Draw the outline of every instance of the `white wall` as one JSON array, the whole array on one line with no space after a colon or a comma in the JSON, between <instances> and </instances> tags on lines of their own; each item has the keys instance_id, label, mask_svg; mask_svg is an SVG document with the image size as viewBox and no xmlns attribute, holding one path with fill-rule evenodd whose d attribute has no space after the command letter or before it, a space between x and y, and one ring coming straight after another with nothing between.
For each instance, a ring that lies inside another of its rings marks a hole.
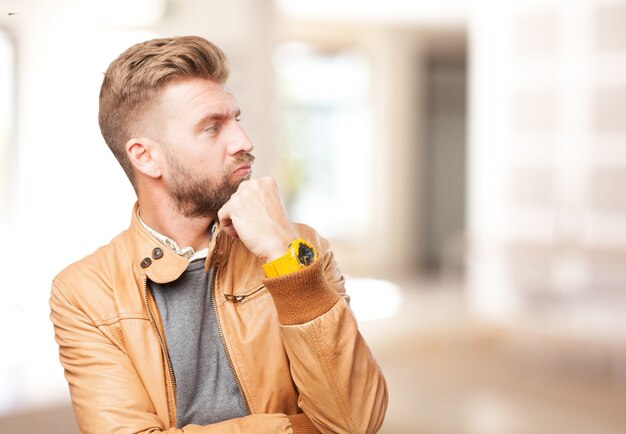
<instances>
[{"instance_id":1,"label":"white wall","mask_svg":"<svg viewBox=\"0 0 626 434\"><path fill-rule=\"evenodd\" d=\"M547 311L586 328L595 320L608 335L621 326L626 298L624 291L626 283L626 216L623 185L626 178L626 155L624 151L626 94L626 48L623 30L626 26L626 2L594 0L563 2L554 0L512 3L478 2L470 19L471 77L469 195L470 253L469 296L476 313L499 320L506 320Z\"/></svg>"}]
</instances>

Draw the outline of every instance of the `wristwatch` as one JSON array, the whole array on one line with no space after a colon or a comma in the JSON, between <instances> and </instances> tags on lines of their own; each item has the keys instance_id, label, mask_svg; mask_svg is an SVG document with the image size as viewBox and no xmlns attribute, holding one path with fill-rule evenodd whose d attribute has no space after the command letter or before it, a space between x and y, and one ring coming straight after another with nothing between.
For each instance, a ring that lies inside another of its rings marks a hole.
<instances>
[{"instance_id":1,"label":"wristwatch","mask_svg":"<svg viewBox=\"0 0 626 434\"><path fill-rule=\"evenodd\" d=\"M297 239L291 242L285 255L275 259L263 265L264 272L268 278L277 277L295 272L313 263L317 258L317 253L311 244L302 239Z\"/></svg>"}]
</instances>

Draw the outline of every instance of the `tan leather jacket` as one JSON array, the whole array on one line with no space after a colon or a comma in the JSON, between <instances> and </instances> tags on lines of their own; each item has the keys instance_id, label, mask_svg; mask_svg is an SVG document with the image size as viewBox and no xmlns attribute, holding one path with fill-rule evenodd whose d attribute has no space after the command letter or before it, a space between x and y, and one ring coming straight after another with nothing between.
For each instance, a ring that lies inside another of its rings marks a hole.
<instances>
[{"instance_id":1,"label":"tan leather jacket","mask_svg":"<svg viewBox=\"0 0 626 434\"><path fill-rule=\"evenodd\" d=\"M135 206L130 228L92 254L62 271L54 280L50 299L51 317L78 424L82 433L288 433L309 432L368 433L377 431L382 424L387 404L387 388L382 374L360 333L346 300L344 282L326 242L307 226L296 226L302 238L309 240L319 253L319 259L312 265L294 274L265 280L260 260L253 256L240 241L229 237L218 228L210 244L206 267L216 266L213 290L216 315L227 354L250 415L207 426L188 425L176 430L175 382L158 310L147 285L147 280L162 283L174 281L186 268L188 261L163 245L145 230L138 219Z\"/></svg>"}]
</instances>

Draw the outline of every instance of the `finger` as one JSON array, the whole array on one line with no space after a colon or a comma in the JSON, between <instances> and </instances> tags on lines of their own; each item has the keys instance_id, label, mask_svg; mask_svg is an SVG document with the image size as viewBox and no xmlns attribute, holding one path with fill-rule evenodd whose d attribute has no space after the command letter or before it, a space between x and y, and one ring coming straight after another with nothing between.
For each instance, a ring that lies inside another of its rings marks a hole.
<instances>
[{"instance_id":1,"label":"finger","mask_svg":"<svg viewBox=\"0 0 626 434\"><path fill-rule=\"evenodd\" d=\"M227 226L232 224L232 220L230 217L230 209L228 201L226 204L225 204L219 209L217 214L218 220L221 226Z\"/></svg>"},{"instance_id":2,"label":"finger","mask_svg":"<svg viewBox=\"0 0 626 434\"><path fill-rule=\"evenodd\" d=\"M234 238L238 238L238 234L236 231L235 227L231 224L230 225L224 226L222 226L222 230L230 236Z\"/></svg>"},{"instance_id":3,"label":"finger","mask_svg":"<svg viewBox=\"0 0 626 434\"><path fill-rule=\"evenodd\" d=\"M229 235L234 238L239 238L230 216L230 208L228 202L222 206L222 207L218 212L218 219L219 223L223 230L225 232Z\"/></svg>"}]
</instances>

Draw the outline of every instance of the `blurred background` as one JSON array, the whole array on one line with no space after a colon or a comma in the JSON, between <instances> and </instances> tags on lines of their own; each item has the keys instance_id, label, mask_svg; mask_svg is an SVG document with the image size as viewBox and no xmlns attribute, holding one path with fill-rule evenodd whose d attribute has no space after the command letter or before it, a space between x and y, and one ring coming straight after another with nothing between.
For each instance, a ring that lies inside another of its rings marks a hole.
<instances>
[{"instance_id":1,"label":"blurred background","mask_svg":"<svg viewBox=\"0 0 626 434\"><path fill-rule=\"evenodd\" d=\"M243 109L242 123L256 144L255 176L272 175L278 179L292 218L312 225L329 238L346 277L355 315L389 382L390 404L382 433L518 434L626 433L626 0L534 1L306 0L0 0L0 230L2 275L0 313L0 433L77 433L49 317L48 294L53 275L127 228L134 199L132 188L100 136L97 120L99 86L108 64L129 45L154 37L197 33L219 44L230 57L232 74L229 86Z\"/></svg>"}]
</instances>

